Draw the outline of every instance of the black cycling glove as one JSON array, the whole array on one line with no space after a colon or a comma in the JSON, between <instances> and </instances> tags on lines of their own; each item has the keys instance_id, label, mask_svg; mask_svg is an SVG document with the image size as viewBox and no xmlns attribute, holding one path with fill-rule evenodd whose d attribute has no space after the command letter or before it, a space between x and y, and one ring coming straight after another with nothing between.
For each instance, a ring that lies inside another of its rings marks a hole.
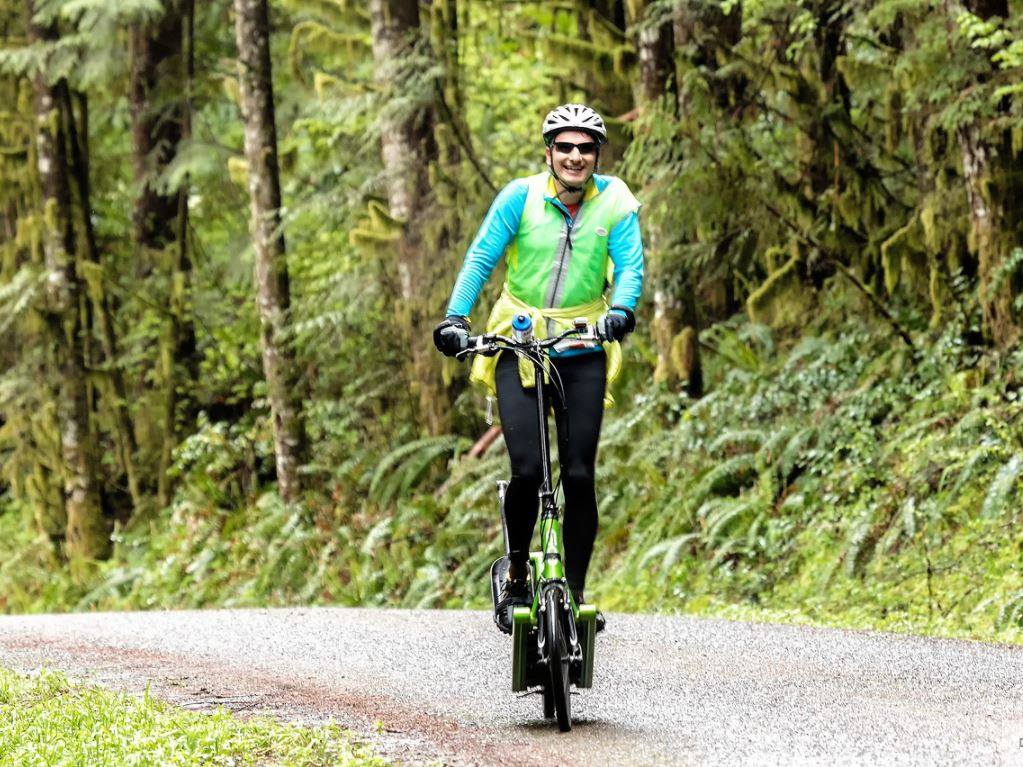
<instances>
[{"instance_id":1,"label":"black cycling glove","mask_svg":"<svg viewBox=\"0 0 1023 767\"><path fill-rule=\"evenodd\" d=\"M446 356L453 357L468 347L469 331L470 326L466 319L462 317L451 315L437 325L433 333L433 338L436 348Z\"/></svg>"},{"instance_id":2,"label":"black cycling glove","mask_svg":"<svg viewBox=\"0 0 1023 767\"><path fill-rule=\"evenodd\" d=\"M613 306L597 323L597 331L601 337L607 341L622 341L626 335L635 329L635 315L631 310L620 306Z\"/></svg>"}]
</instances>

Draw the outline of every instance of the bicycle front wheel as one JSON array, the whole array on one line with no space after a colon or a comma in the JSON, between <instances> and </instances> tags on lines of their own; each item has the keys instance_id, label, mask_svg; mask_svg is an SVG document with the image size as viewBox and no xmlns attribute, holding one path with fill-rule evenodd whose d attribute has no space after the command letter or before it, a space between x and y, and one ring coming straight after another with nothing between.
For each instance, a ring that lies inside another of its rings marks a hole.
<instances>
[{"instance_id":1,"label":"bicycle front wheel","mask_svg":"<svg viewBox=\"0 0 1023 767\"><path fill-rule=\"evenodd\" d=\"M546 619L544 627L548 653L548 686L553 702L559 728L563 733L571 730L570 691L570 657L563 615L563 608L558 589L551 589L545 596Z\"/></svg>"}]
</instances>

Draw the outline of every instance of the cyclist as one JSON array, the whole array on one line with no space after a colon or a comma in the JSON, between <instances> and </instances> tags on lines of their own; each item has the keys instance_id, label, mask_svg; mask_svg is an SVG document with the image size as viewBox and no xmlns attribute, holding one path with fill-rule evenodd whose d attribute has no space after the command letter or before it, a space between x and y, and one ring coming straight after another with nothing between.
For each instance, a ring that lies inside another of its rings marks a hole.
<instances>
[{"instance_id":1,"label":"cyclist","mask_svg":"<svg viewBox=\"0 0 1023 767\"><path fill-rule=\"evenodd\" d=\"M587 105L568 104L552 109L541 125L547 171L511 181L497 196L467 252L447 308L447 316L434 330L435 346L449 357L468 347L470 311L502 255L506 258L506 283L486 325L486 332L510 335L512 318L520 312L531 316L536 337L551 337L570 327L573 320L582 317L595 324L606 344L573 342L552 351L552 362L564 385L566 403L553 402L565 503L563 527L566 580L578 603L583 603L586 575L596 535L598 515L594 479L596 454L604 406L612 402L606 385L617 376L621 363L620 341L635 328L635 310L643 282L643 252L638 217L639 203L621 179L595 173L607 134L603 118ZM476 356L470 377L496 395L512 473L504 501L509 544L508 574L495 609L499 627L510 633L510 607L532 601L527 580L529 547L537 517L541 462L533 365L509 353L493 358ZM610 304L606 298L609 279L612 286ZM598 630L603 629L603 616L598 617ZM547 387L541 395L552 399Z\"/></svg>"}]
</instances>

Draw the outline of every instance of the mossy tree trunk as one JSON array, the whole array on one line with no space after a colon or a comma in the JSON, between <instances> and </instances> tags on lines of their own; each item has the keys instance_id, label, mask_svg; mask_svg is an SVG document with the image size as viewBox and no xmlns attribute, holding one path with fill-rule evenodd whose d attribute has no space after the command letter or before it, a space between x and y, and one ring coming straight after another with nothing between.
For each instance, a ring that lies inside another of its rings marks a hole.
<instances>
[{"instance_id":1,"label":"mossy tree trunk","mask_svg":"<svg viewBox=\"0 0 1023 767\"><path fill-rule=\"evenodd\" d=\"M563 50L558 44L551 46L550 55L552 61L572 69L572 80L562 80L563 91L557 100L563 101L576 98L569 96L569 89L581 87L588 103L608 118L624 117L626 121L635 118L631 111L635 106L630 87L627 58L619 56L614 58L615 62L610 69L603 58L610 52L607 39L617 40L610 47L625 43L627 28L626 0L576 0L577 10L576 34L579 40L584 41L591 52L584 55L580 49ZM612 169L621 161L628 143L627 134L612 119L608 125L611 141L602 149L598 169ZM546 106L544 111L554 106L553 102Z\"/></svg>"},{"instance_id":2,"label":"mossy tree trunk","mask_svg":"<svg viewBox=\"0 0 1023 767\"><path fill-rule=\"evenodd\" d=\"M93 322L98 334L107 369L108 384L105 393L114 417L117 448L134 509L138 509L142 501L136 462L138 448L128 403L128 395L124 376L119 364L112 309L102 276L101 258L92 220L91 187L89 161L89 139L88 100L85 94L77 94L73 101L69 87L62 90L62 106L71 160L69 168L74 179L85 260L96 273L87 290ZM79 117L75 116L74 101L78 103Z\"/></svg>"},{"instance_id":3,"label":"mossy tree trunk","mask_svg":"<svg viewBox=\"0 0 1023 767\"><path fill-rule=\"evenodd\" d=\"M656 226L649 226L646 233L649 245L648 269L654 308L652 334L657 350L655 379L673 388L684 388L691 397L702 396L703 380L698 341L698 322L693 284L689 274L678 274L682 267L670 258L665 245L665 238ZM628 5L628 24L634 35L639 64L634 89L635 103L641 114L667 108L671 114L675 114L677 102L677 85L675 79L675 51L673 21L670 16L657 20L650 15L658 10L649 0L633 0Z\"/></svg>"},{"instance_id":4,"label":"mossy tree trunk","mask_svg":"<svg viewBox=\"0 0 1023 767\"><path fill-rule=\"evenodd\" d=\"M82 291L76 253L76 237L72 209L72 192L69 176L64 107L69 102L67 81L62 78L52 85L42 71L34 76L36 124L35 147L43 220L42 244L45 267L49 274L45 313L54 341L57 377L60 382L57 407L64 475L64 500L67 517L65 545L68 558L74 566L105 556L109 553L110 538L101 508L95 438L91 428L84 357L85 340L81 309ZM57 40L56 26L40 26L33 20L34 3L28 0L26 6L30 43Z\"/></svg>"},{"instance_id":5,"label":"mossy tree trunk","mask_svg":"<svg viewBox=\"0 0 1023 767\"><path fill-rule=\"evenodd\" d=\"M711 91L718 110L733 119L739 115L734 106L746 86L742 75L721 76L718 71L727 60L728 50L741 38L741 5L735 4L726 15L718 4L703 3L698 0L684 0L676 6L672 22L675 69L673 73L677 83L692 69L706 73L711 82ZM692 273L679 278L689 282L693 305L699 305L704 322L710 323L731 316L741 305L737 297L732 270L726 267L720 267L709 273ZM677 88L677 103L678 115L683 126L693 112L693 105L688 103L689 97L683 88ZM687 311L680 306L673 311Z\"/></svg>"},{"instance_id":6,"label":"mossy tree trunk","mask_svg":"<svg viewBox=\"0 0 1023 767\"><path fill-rule=\"evenodd\" d=\"M675 51L682 51L688 49L690 53L676 59L683 69L675 72L680 75L685 68L696 67L712 73L719 87L713 87L713 96L719 107L725 110L733 105L736 95L742 91L744 84L743 76L735 73L723 78L718 72L722 64L722 54L741 39L742 20L741 5L735 4L726 14L718 4L701 2L703 0L682 0L676 7L673 17L673 38ZM691 111L684 92L678 89L680 112L684 115Z\"/></svg>"},{"instance_id":7,"label":"mossy tree trunk","mask_svg":"<svg viewBox=\"0 0 1023 767\"><path fill-rule=\"evenodd\" d=\"M162 506L169 504L170 486L169 470L173 451L182 432L194 422L195 402L180 395L192 388L199 375L196 337L190 309L192 265L188 242L188 182L175 190L162 189L156 182L177 155L182 142L190 137L190 95L194 63L193 42L194 0L169 0L161 17L154 23L136 26L132 31L133 56L130 91L133 120L133 154L135 181L139 189L133 213L133 229L139 267L144 273L154 268L154 260L170 272L168 304L169 313L160 346L160 365L163 374L164 400L157 478L157 503Z\"/></svg>"},{"instance_id":8,"label":"mossy tree trunk","mask_svg":"<svg viewBox=\"0 0 1023 767\"><path fill-rule=\"evenodd\" d=\"M397 243L396 270L398 287L397 318L409 331L409 380L417 407L420 429L435 436L449 429L450 410L443 380L441 359L432 347L430 331L438 310L432 301L424 300L424 291L439 281L437 253L428 253L424 230L431 196L428 168L438 157L433 109L419 105L393 118L384 129L381 139L381 149L385 173L390 216L403 224ZM404 58L413 52L421 31L418 0L372 0L370 6L376 83L383 91L400 96L401 78L398 70Z\"/></svg>"},{"instance_id":9,"label":"mossy tree trunk","mask_svg":"<svg viewBox=\"0 0 1023 767\"><path fill-rule=\"evenodd\" d=\"M135 242L140 251L139 266L145 273L153 268L151 251L161 251L175 240L179 193L160 189L157 183L160 174L174 158L182 138L183 104L181 97L185 71L183 63L183 0L170 0L164 4L164 11L156 23L135 25L131 31L131 43L133 51L130 88L134 176L139 190L133 210L133 230Z\"/></svg>"},{"instance_id":10,"label":"mossy tree trunk","mask_svg":"<svg viewBox=\"0 0 1023 767\"><path fill-rule=\"evenodd\" d=\"M269 42L270 28L267 0L234 0L240 84L251 209L251 230L255 254L255 277L260 320L263 367L274 428L277 477L282 498L289 502L297 501L301 489L300 469L306 459L307 442L302 409L303 391L288 328L290 317L290 287L281 217L281 193Z\"/></svg>"},{"instance_id":11,"label":"mossy tree trunk","mask_svg":"<svg viewBox=\"0 0 1023 767\"><path fill-rule=\"evenodd\" d=\"M960 127L958 133L970 215L969 248L977 257L980 300L985 336L1000 348L1008 348L1020 338L1019 316L1013 307L1014 298L1021 286L1018 275L1002 273L1013 250L1021 245L1023 229L1023 172L1013 151L1011 131L999 127L985 135L979 122ZM969 10L982 19L1008 18L1008 0L971 0L965 4Z\"/></svg>"}]
</instances>

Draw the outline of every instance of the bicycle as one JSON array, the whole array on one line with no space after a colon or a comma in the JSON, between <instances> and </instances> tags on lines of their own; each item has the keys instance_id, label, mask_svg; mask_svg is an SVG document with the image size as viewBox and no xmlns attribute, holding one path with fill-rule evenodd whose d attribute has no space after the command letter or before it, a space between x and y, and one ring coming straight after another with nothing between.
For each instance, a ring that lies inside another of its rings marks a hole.
<instances>
[{"instance_id":1,"label":"bicycle","mask_svg":"<svg viewBox=\"0 0 1023 767\"><path fill-rule=\"evenodd\" d=\"M594 604L577 604L566 581L563 564L564 555L556 487L552 483L549 434L547 419L548 400L542 393L549 377L550 389L559 394L563 405L567 405L557 370L549 362L550 349L567 342L602 342L599 332L583 318L575 320L572 328L552 338L538 340L533 337L531 318L519 313L512 321L512 338L494 334L469 337L469 346L457 355L482 354L491 355L507 350L527 359L534 365L540 435L542 482L539 494L541 508L540 521L541 551L531 552L528 567L528 581L532 595L532 605L513 607L512 612L512 692L529 692L531 688L541 688L545 718L556 718L560 730L565 733L571 729L571 686L590 688L592 684L597 608ZM496 560L491 570L495 605L500 581L507 570L507 556ZM507 552L508 546L507 525L504 514L504 494L508 482L498 482L498 493Z\"/></svg>"}]
</instances>

